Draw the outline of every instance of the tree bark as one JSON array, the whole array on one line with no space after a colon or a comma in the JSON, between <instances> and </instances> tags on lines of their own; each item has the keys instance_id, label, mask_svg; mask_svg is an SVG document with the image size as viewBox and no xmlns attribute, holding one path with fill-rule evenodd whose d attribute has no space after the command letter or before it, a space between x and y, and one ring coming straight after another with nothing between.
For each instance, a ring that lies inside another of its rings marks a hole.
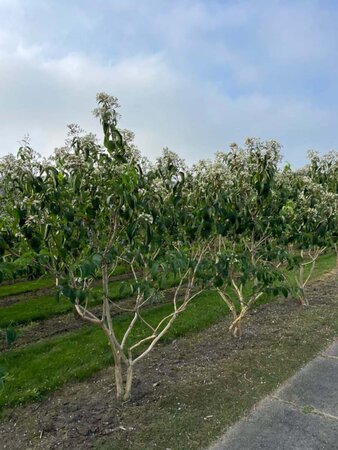
<instances>
[{"instance_id":1,"label":"tree bark","mask_svg":"<svg viewBox=\"0 0 338 450\"><path fill-rule=\"evenodd\" d=\"M242 333L242 321L244 317L244 315L240 314L231 324L229 328L229 330L231 333L233 337L237 338L241 337Z\"/></svg>"},{"instance_id":2,"label":"tree bark","mask_svg":"<svg viewBox=\"0 0 338 450\"><path fill-rule=\"evenodd\" d=\"M132 381L133 373L133 367L130 363L127 369L126 378L125 390L123 399L126 401L130 400L131 396Z\"/></svg>"},{"instance_id":3,"label":"tree bark","mask_svg":"<svg viewBox=\"0 0 338 450\"><path fill-rule=\"evenodd\" d=\"M115 377L116 393L116 397L118 401L121 401L124 397L123 375L123 371L122 367L121 358L118 354L114 356L115 370Z\"/></svg>"}]
</instances>

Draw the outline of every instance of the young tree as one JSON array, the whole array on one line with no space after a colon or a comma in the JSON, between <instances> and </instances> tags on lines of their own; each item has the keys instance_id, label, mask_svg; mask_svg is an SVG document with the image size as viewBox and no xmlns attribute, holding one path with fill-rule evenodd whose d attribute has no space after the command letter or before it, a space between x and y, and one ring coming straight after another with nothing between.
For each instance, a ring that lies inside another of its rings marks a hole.
<instances>
[{"instance_id":1,"label":"young tree","mask_svg":"<svg viewBox=\"0 0 338 450\"><path fill-rule=\"evenodd\" d=\"M301 173L294 173L290 169L286 169L282 175L283 183L288 188L288 199L281 211L281 215L286 225L283 237L285 242L296 255L298 260L298 273L295 274L295 280L298 287L298 298L302 305L309 305L305 295L305 287L310 279L316 264L318 257L328 248L333 247L336 241L338 222L338 195L329 191L325 185L317 183L307 176ZM309 267L308 275L305 275L305 270L308 265Z\"/></svg>"},{"instance_id":2,"label":"young tree","mask_svg":"<svg viewBox=\"0 0 338 450\"><path fill-rule=\"evenodd\" d=\"M308 154L311 163L305 168L305 174L311 178L316 184L320 184L326 190L334 194L338 195L338 151L332 151L320 157L319 152L311 151ZM337 256L336 261L338 266L338 225L332 235L332 242ZM334 204L337 205L337 198Z\"/></svg>"},{"instance_id":3,"label":"young tree","mask_svg":"<svg viewBox=\"0 0 338 450\"><path fill-rule=\"evenodd\" d=\"M63 274L58 291L74 303L77 313L85 320L101 327L107 337L114 360L117 398L127 400L131 394L133 371L135 364L148 354L202 289L201 272L207 248L196 242L192 251L188 246L187 220L191 214L189 199L184 189L185 176L174 164L163 161L153 170L143 173L138 154L130 143L125 145L122 134L117 127L117 100L105 94L98 94L99 107L95 112L101 120L104 133L104 147L99 146L92 135L81 136L76 128L68 147L57 150L53 164L41 167L37 174L27 169L16 182L25 193L23 205L25 215L20 224L22 234L28 241L34 238L36 254L56 262L52 268L57 276ZM115 322L111 307L115 305L109 295L109 278L121 261L130 268L134 278L132 285L135 301L133 308L129 310L130 320L121 336L116 333ZM155 323L146 321L143 311L158 296L169 273L174 273L177 284L171 298L171 311L165 314ZM102 309L100 315L95 315L90 306L94 277L102 277ZM28 227L31 231L27 237Z\"/></svg>"},{"instance_id":4,"label":"young tree","mask_svg":"<svg viewBox=\"0 0 338 450\"><path fill-rule=\"evenodd\" d=\"M283 225L279 217L282 201L280 195L276 192L275 183L280 155L279 145L274 141L262 142L256 139L248 139L244 150L233 144L230 153L219 153L213 163L200 163L196 176L196 182L203 189L206 204L211 205L215 222L213 226L215 261L213 279L214 286L231 311L233 318L229 331L237 338L241 335L243 322L248 312L264 293L271 292L288 294L289 287L281 270L282 263L286 261L288 256L275 237L282 233Z\"/></svg>"}]
</instances>

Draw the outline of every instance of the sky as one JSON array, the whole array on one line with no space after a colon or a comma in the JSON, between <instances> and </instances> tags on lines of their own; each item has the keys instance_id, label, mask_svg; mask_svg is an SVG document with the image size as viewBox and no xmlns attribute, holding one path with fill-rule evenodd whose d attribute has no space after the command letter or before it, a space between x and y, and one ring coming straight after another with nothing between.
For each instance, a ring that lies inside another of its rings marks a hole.
<instances>
[{"instance_id":1,"label":"sky","mask_svg":"<svg viewBox=\"0 0 338 450\"><path fill-rule=\"evenodd\" d=\"M0 0L0 156L16 152L23 137L29 133L32 148L47 157L55 148L63 145L67 132L67 124L76 123L86 130L102 136L99 124L92 114L96 93L104 91L119 98L121 116L120 127L132 130L135 134L135 141L142 154L152 159L158 157L165 146L176 152L190 164L204 158L212 158L216 151L226 151L233 142L242 145L248 136L280 141L284 160L299 168L305 163L307 151L311 149L324 153L337 148L338 88L338 0L250 0L80 0Z\"/></svg>"}]
</instances>

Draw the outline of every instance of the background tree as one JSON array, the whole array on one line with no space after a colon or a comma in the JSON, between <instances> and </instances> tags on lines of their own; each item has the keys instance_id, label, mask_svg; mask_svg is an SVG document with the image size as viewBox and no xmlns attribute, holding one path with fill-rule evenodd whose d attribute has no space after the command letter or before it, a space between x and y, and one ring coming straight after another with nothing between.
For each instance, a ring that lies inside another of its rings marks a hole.
<instances>
[{"instance_id":1,"label":"background tree","mask_svg":"<svg viewBox=\"0 0 338 450\"><path fill-rule=\"evenodd\" d=\"M272 291L275 295L281 292L286 296L290 289L281 270L282 266L287 260L288 256L283 247L278 245L277 237L283 232L283 223L279 216L279 212L282 206L282 199L276 191L275 179L278 172L278 163L280 159L280 146L274 141L262 142L255 139L248 139L244 150L233 144L229 153L218 153L213 163L204 162L196 168L196 182L201 191L201 195L206 206L205 214L214 218L214 223L209 225L213 230L214 239L213 244L215 259L213 278L213 283L219 294L231 311L233 319L229 329L236 338L241 335L242 323L250 309L264 293Z\"/></svg>"},{"instance_id":2,"label":"background tree","mask_svg":"<svg viewBox=\"0 0 338 450\"><path fill-rule=\"evenodd\" d=\"M295 275L295 280L299 289L298 292L298 297L303 306L308 304L304 290L314 270L317 259L326 249L334 246L337 238L338 216L337 212L338 200L337 194L330 192L327 188L326 183L318 183L306 175L298 172L292 172L290 168L286 168L281 176L281 182L287 191L287 195L288 199L282 209L280 215L285 223L284 242L296 256L298 260L298 271ZM310 266L308 273L305 277L305 270L306 266Z\"/></svg>"}]
</instances>

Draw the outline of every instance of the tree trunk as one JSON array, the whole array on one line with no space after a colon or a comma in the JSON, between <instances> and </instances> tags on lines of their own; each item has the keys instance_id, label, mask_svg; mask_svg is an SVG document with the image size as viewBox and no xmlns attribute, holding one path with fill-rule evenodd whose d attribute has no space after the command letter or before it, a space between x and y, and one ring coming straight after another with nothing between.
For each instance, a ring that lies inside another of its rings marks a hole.
<instances>
[{"instance_id":1,"label":"tree trunk","mask_svg":"<svg viewBox=\"0 0 338 450\"><path fill-rule=\"evenodd\" d=\"M229 330L231 333L233 337L237 338L241 337L242 333L242 322L244 315L240 314L231 324L229 328Z\"/></svg>"},{"instance_id":2,"label":"tree trunk","mask_svg":"<svg viewBox=\"0 0 338 450\"><path fill-rule=\"evenodd\" d=\"M124 397L123 375L123 371L122 367L121 358L118 354L114 356L115 370L115 377L116 393L116 397L118 401L120 401L125 398Z\"/></svg>"},{"instance_id":3,"label":"tree trunk","mask_svg":"<svg viewBox=\"0 0 338 450\"><path fill-rule=\"evenodd\" d=\"M131 396L132 383L133 377L133 366L128 364L124 383L124 365L121 360L121 358L117 356L115 359L115 377L116 393L116 397L119 402L126 401L130 400Z\"/></svg>"},{"instance_id":4,"label":"tree trunk","mask_svg":"<svg viewBox=\"0 0 338 450\"><path fill-rule=\"evenodd\" d=\"M237 338L241 337L242 333L242 324L245 317L249 309L248 305L244 305L241 310L239 315L237 317L231 324L228 330L232 333L233 337Z\"/></svg>"},{"instance_id":5,"label":"tree trunk","mask_svg":"<svg viewBox=\"0 0 338 450\"><path fill-rule=\"evenodd\" d=\"M301 291L298 297L301 305L304 306L309 306L309 303L305 295L304 287L300 288Z\"/></svg>"},{"instance_id":6,"label":"tree trunk","mask_svg":"<svg viewBox=\"0 0 338 450\"><path fill-rule=\"evenodd\" d=\"M126 379L125 390L123 399L126 401L130 400L131 396L132 381L133 373L133 366L130 364L127 369Z\"/></svg>"}]
</instances>

